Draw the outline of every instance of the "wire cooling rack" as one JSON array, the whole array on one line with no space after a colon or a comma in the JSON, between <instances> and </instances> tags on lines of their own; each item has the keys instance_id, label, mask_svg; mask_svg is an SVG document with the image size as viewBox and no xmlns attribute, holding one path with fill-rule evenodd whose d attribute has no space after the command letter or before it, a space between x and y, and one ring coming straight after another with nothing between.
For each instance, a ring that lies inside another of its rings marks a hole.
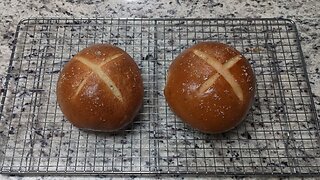
<instances>
[{"instance_id":1,"label":"wire cooling rack","mask_svg":"<svg viewBox=\"0 0 320 180\"><path fill-rule=\"evenodd\" d=\"M295 24L291 20L275 19L69 19L50 18L46 19L28 19L20 21L15 36L15 44L6 78L1 83L1 95L0 172L12 174L194 174L235 175L315 175L320 173L319 127L317 117ZM166 72L172 60L184 49L198 42L210 40L229 44L241 51L249 60L257 77L257 84L255 101L245 121L232 131L218 135L211 135L200 133L183 123L168 108L163 93L166 77ZM132 56L141 69L145 87L144 106L132 125L125 130L115 133L97 133L81 131L71 125L64 117L56 103L55 87L60 70L67 61L80 50L94 43L109 43L119 46Z\"/></svg>"}]
</instances>

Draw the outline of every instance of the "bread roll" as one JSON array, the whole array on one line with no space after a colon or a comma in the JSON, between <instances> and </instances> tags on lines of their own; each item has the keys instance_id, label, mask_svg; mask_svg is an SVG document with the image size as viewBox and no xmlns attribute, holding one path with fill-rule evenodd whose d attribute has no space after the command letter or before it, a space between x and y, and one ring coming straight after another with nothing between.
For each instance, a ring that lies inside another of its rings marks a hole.
<instances>
[{"instance_id":1,"label":"bread roll","mask_svg":"<svg viewBox=\"0 0 320 180\"><path fill-rule=\"evenodd\" d=\"M252 69L247 59L236 50L229 46L221 43L213 42L203 42L195 45L184 51L173 61L168 70L166 86L164 92L167 101L169 106L175 114L192 127L206 133L220 133L228 131L238 125L246 116L250 108L254 98L255 90L255 77Z\"/></svg>"},{"instance_id":2,"label":"bread roll","mask_svg":"<svg viewBox=\"0 0 320 180\"><path fill-rule=\"evenodd\" d=\"M131 122L137 114L143 102L143 87L141 74L134 60L125 52L121 49L112 45L100 44L96 44L82 50L77 54L65 65L60 74L57 84L57 100L62 112L69 121L75 126L82 129L100 131L114 131L123 128Z\"/></svg>"}]
</instances>

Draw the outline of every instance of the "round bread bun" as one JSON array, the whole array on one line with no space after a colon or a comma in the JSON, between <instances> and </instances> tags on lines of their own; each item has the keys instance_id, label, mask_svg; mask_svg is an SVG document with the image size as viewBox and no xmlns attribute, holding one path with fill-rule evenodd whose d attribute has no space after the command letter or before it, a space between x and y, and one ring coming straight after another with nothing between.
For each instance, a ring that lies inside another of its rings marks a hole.
<instances>
[{"instance_id":1,"label":"round bread bun","mask_svg":"<svg viewBox=\"0 0 320 180\"><path fill-rule=\"evenodd\" d=\"M134 118L137 114L143 102L143 87L142 78L138 67L132 58L126 52L119 48L111 45L103 44L94 44L82 50L77 54L65 65L60 74L57 84L57 101L63 114L73 125L81 129L107 132L114 131L121 129L128 125Z\"/></svg>"},{"instance_id":2,"label":"round bread bun","mask_svg":"<svg viewBox=\"0 0 320 180\"><path fill-rule=\"evenodd\" d=\"M220 133L225 132L237 126L246 116L251 106L254 99L256 80L252 69L247 59L234 48L222 43L214 42L201 42L183 51L172 63L169 68L167 75L167 80L164 93L169 106L177 116L192 127L206 133Z\"/></svg>"}]
</instances>

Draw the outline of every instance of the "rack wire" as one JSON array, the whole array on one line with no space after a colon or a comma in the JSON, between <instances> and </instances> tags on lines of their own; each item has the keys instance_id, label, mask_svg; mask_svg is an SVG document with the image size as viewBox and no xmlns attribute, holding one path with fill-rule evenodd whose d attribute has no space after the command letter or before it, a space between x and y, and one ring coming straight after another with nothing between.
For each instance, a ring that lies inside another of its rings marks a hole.
<instances>
[{"instance_id":1,"label":"rack wire","mask_svg":"<svg viewBox=\"0 0 320 180\"><path fill-rule=\"evenodd\" d=\"M2 145L0 155L0 172L7 174L170 174L223 175L313 175L320 174L319 125L313 100L295 23L284 19L103 19L71 19L49 18L44 19L32 18L20 21L15 36L15 44L6 77L1 83L1 111L0 141ZM236 128L227 133L216 135L203 134L189 127L176 117L166 104L163 91L166 80L166 72L172 60L184 49L198 42L211 40L230 44L241 52L249 59L257 78L257 84L255 101L245 121ZM81 131L71 125L64 117L56 103L55 88L60 69L80 50L94 43L111 43L123 49L133 57L141 70L145 88L144 105L137 117L130 127L117 133L98 133Z\"/></svg>"}]
</instances>

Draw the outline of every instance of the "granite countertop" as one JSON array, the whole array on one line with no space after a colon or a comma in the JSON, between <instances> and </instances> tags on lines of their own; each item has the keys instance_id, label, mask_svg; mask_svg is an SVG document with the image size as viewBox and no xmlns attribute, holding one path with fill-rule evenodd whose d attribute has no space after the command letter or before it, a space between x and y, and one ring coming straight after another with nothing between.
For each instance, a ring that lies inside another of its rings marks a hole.
<instances>
[{"instance_id":1,"label":"granite countertop","mask_svg":"<svg viewBox=\"0 0 320 180\"><path fill-rule=\"evenodd\" d=\"M320 56L320 13L319 15L320 4L317 0L281 1L244 0L234 1L229 0L225 1L221 0L190 1L176 0L170 1L148 0L122 0L118 1L114 0L94 0L96 1L84 0L78 1L74 0L70 0L63 2L56 0L42 0L27 2L19 0L4 0L0 2L0 21L2 26L0 28L0 79L2 84L4 79L13 46L14 35L18 22L22 19L30 17L74 17L78 18L85 17L138 17L153 18L157 17L166 18L211 18L226 17L230 18L249 17L280 17L292 19L296 22L300 34L301 44L309 74L309 78L319 120L320 110L320 70L320 61L318 57ZM13 179L25 179L21 177L9 177ZM7 177L0 175L1 179Z\"/></svg>"}]
</instances>

